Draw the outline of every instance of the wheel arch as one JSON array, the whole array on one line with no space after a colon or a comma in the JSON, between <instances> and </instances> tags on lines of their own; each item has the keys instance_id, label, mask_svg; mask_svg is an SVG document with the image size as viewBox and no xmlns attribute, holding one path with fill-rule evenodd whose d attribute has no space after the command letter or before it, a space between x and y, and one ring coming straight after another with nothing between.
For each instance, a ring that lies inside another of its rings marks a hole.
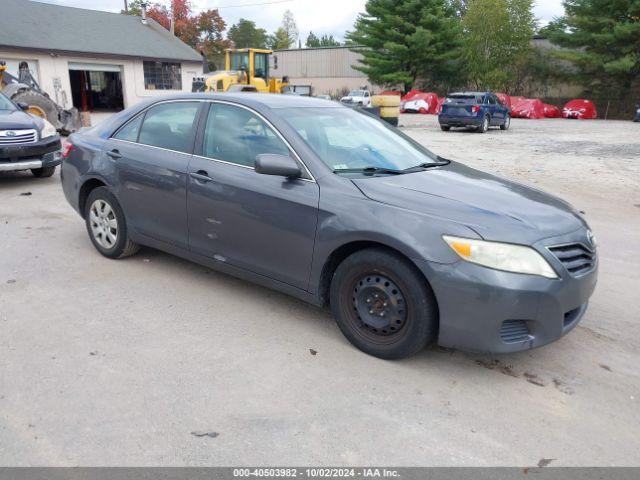
<instances>
[{"instance_id":1,"label":"wheel arch","mask_svg":"<svg viewBox=\"0 0 640 480\"><path fill-rule=\"evenodd\" d=\"M429 280L415 262L406 254L397 248L391 246L383 242L371 240L352 240L337 247L328 255L321 272L318 287L318 297L322 307L328 308L330 304L330 297L329 293L332 279L335 272L339 265L348 257L358 251L370 248L380 248L396 255L402 258L410 264L433 291ZM439 323L439 314L438 301L434 291L433 295L435 299L438 321Z\"/></svg>"},{"instance_id":2,"label":"wheel arch","mask_svg":"<svg viewBox=\"0 0 640 480\"><path fill-rule=\"evenodd\" d=\"M87 199L92 191L96 188L104 186L105 187L109 186L102 179L95 177L91 177L86 180L82 185L79 190L78 201L78 208L81 215L84 219L86 207L86 203Z\"/></svg>"}]
</instances>

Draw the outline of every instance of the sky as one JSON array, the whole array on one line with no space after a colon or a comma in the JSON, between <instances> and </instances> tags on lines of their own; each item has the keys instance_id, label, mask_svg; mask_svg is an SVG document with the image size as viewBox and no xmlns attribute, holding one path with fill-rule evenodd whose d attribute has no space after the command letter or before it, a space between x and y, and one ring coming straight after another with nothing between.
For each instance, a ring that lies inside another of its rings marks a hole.
<instances>
[{"instance_id":1,"label":"sky","mask_svg":"<svg viewBox=\"0 0 640 480\"><path fill-rule=\"evenodd\" d=\"M280 24L283 14L287 9L291 10L298 26L303 45L309 31L313 31L316 35L331 34L337 39L342 40L345 32L351 29L358 13L363 11L366 0L190 0L195 11L205 10L209 8L218 8L228 27L241 18L252 20L260 27L272 32L276 30ZM117 12L123 8L124 0L39 0L44 2L76 7ZM537 0L534 10L535 15L543 25L555 17L563 13L561 0ZM170 0L154 0L160 3L170 4Z\"/></svg>"}]
</instances>

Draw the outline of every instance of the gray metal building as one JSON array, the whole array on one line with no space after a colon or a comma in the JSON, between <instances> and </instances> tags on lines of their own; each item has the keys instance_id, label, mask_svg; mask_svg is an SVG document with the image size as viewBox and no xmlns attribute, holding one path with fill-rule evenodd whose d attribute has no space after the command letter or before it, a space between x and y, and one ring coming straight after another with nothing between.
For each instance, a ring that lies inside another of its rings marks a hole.
<instances>
[{"instance_id":1,"label":"gray metal building","mask_svg":"<svg viewBox=\"0 0 640 480\"><path fill-rule=\"evenodd\" d=\"M291 83L311 85L315 94L330 94L337 95L342 89L357 89L365 85L374 90L378 88L370 83L364 74L352 67L358 64L361 57L359 53L352 51L350 47L328 47L278 50L274 52L272 71L275 76L289 76Z\"/></svg>"}]
</instances>

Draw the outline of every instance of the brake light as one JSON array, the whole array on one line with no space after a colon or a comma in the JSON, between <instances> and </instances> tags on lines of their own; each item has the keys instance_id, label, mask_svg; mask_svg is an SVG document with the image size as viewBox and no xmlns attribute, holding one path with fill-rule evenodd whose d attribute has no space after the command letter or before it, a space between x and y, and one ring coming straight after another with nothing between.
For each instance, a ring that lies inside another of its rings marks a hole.
<instances>
[{"instance_id":1,"label":"brake light","mask_svg":"<svg viewBox=\"0 0 640 480\"><path fill-rule=\"evenodd\" d=\"M472 111L473 113L477 113L480 109L480 106L476 105L473 105L472 107Z\"/></svg>"},{"instance_id":2,"label":"brake light","mask_svg":"<svg viewBox=\"0 0 640 480\"><path fill-rule=\"evenodd\" d=\"M61 154L64 159L68 158L73 149L74 145L69 142L67 142L63 145Z\"/></svg>"}]
</instances>

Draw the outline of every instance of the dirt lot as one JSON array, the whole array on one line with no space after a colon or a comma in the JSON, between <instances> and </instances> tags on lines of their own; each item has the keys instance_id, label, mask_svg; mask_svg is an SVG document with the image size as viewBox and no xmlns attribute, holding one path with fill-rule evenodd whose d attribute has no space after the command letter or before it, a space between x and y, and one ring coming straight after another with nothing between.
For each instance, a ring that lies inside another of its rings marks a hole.
<instances>
[{"instance_id":1,"label":"dirt lot","mask_svg":"<svg viewBox=\"0 0 640 480\"><path fill-rule=\"evenodd\" d=\"M404 116L401 121L408 133L441 155L538 187L568 199L586 215L600 243L600 281L584 321L570 334L552 345L524 353L492 358L433 348L407 361L389 362L366 356L349 345L327 313L292 299L150 249L126 260L112 261L100 257L90 243L81 220L64 201L58 178L39 180L23 173L0 176L0 465L330 465L534 465L546 458L551 465L640 465L640 254L640 125L629 122L516 120L508 132L493 130L486 134L440 131L433 116Z\"/></svg>"}]
</instances>

